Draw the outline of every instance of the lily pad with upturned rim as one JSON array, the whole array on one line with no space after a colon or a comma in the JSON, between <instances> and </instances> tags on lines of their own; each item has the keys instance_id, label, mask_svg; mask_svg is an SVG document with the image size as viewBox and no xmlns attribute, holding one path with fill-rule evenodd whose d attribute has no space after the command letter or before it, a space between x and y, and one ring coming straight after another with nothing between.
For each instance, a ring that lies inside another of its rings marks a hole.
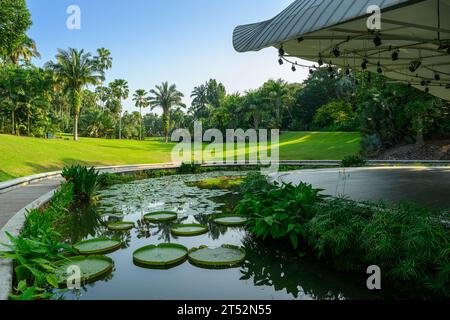
<instances>
[{"instance_id":1,"label":"lily pad with upturned rim","mask_svg":"<svg viewBox=\"0 0 450 320\"><path fill-rule=\"evenodd\" d=\"M74 266L80 268L81 274L81 282L92 282L112 272L114 265L114 261L106 256L79 256L73 257L60 261L55 264L56 268L55 274L59 284L63 285L71 275L67 273L69 268Z\"/></svg>"},{"instance_id":2,"label":"lily pad with upturned rim","mask_svg":"<svg viewBox=\"0 0 450 320\"><path fill-rule=\"evenodd\" d=\"M212 219L217 224L225 226L232 226L230 227L237 226L242 226L246 224L248 220L248 217L240 215L219 215Z\"/></svg>"},{"instance_id":3,"label":"lily pad with upturned rim","mask_svg":"<svg viewBox=\"0 0 450 320\"><path fill-rule=\"evenodd\" d=\"M146 214L144 217L145 220L151 222L157 222L155 223L162 222L167 222L175 220L178 218L178 214L175 212L165 211L161 211L159 212L154 212Z\"/></svg>"},{"instance_id":4,"label":"lily pad with upturned rim","mask_svg":"<svg viewBox=\"0 0 450 320\"><path fill-rule=\"evenodd\" d=\"M195 236L204 234L208 232L208 227L198 224L179 224L181 225L177 225L173 226L171 231L173 235L178 236Z\"/></svg>"},{"instance_id":5,"label":"lily pad with upturned rim","mask_svg":"<svg viewBox=\"0 0 450 320\"><path fill-rule=\"evenodd\" d=\"M135 251L133 255L134 262L147 267L164 267L180 263L186 259L188 255L188 249L182 245L176 244L162 244L158 245L152 245L146 246Z\"/></svg>"},{"instance_id":6,"label":"lily pad with upturned rim","mask_svg":"<svg viewBox=\"0 0 450 320\"><path fill-rule=\"evenodd\" d=\"M113 231L128 231L134 228L135 226L136 225L132 222L114 222L116 223L112 223L108 224L108 229L112 230Z\"/></svg>"},{"instance_id":7,"label":"lily pad with upturned rim","mask_svg":"<svg viewBox=\"0 0 450 320\"><path fill-rule=\"evenodd\" d=\"M195 265L200 267L213 268L224 268L237 266L243 262L245 258L246 254L245 250L239 247L230 245L224 245L217 248L211 248L206 246L202 246L198 248L194 248L190 250L188 255L189 261Z\"/></svg>"},{"instance_id":8,"label":"lily pad with upturned rim","mask_svg":"<svg viewBox=\"0 0 450 320\"><path fill-rule=\"evenodd\" d=\"M73 246L80 254L85 255L90 255L111 252L121 247L121 242L119 241L106 238L99 238L83 241L78 243Z\"/></svg>"}]
</instances>

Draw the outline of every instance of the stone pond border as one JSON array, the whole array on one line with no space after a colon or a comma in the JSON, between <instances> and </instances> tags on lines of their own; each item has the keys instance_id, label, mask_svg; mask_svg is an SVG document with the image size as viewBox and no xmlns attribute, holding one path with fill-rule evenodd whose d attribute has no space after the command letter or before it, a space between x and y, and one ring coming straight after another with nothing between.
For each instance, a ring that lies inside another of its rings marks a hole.
<instances>
[{"instance_id":1,"label":"stone pond border","mask_svg":"<svg viewBox=\"0 0 450 320\"><path fill-rule=\"evenodd\" d=\"M57 189L55 189L29 204L14 215L0 231L0 243L10 243L5 233L7 232L14 236L18 236L23 228L25 221L27 212L31 210L40 208L50 202ZM110 173L125 174L144 171L157 170L165 170L176 169L180 167L181 163L166 163L162 164L154 164L100 167L95 168L102 173ZM61 171L44 173L16 179L0 183L0 194L36 182L60 177ZM0 301L7 300L12 289L13 277L13 261L8 259L0 259ZM400 166L404 167L413 166L450 166L450 161L419 161L415 160L399 161L382 161L375 160L367 162L369 166ZM335 167L340 165L340 161L328 160L317 161L311 160L309 161L280 161L278 165L289 166L306 166L310 165ZM246 162L230 164L208 162L202 165L205 167L232 167L257 165L254 163L246 163ZM0 251L7 249L0 244Z\"/></svg>"}]
</instances>

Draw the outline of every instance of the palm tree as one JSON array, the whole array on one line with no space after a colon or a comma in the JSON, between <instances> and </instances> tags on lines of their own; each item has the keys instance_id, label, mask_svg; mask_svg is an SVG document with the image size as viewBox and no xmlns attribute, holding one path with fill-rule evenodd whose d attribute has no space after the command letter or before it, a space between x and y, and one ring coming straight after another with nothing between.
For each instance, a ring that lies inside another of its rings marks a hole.
<instances>
[{"instance_id":1,"label":"palm tree","mask_svg":"<svg viewBox=\"0 0 450 320\"><path fill-rule=\"evenodd\" d=\"M94 59L90 53L87 53L83 50L78 51L77 49L70 48L66 50L59 49L56 58L56 62L49 62L46 66L57 74L59 80L63 82L64 85L69 92L71 99L71 105L74 116L74 140L78 142L78 119L81 107L82 97L82 89L89 84L96 85L101 78Z\"/></svg>"},{"instance_id":2,"label":"palm tree","mask_svg":"<svg viewBox=\"0 0 450 320\"><path fill-rule=\"evenodd\" d=\"M140 109L140 140L143 140L142 133L142 124L143 120L142 113L142 108L144 108L148 107L150 103L147 96L148 94L145 90L141 89L137 90L133 96L133 101L135 102L135 106Z\"/></svg>"},{"instance_id":3,"label":"palm tree","mask_svg":"<svg viewBox=\"0 0 450 320\"><path fill-rule=\"evenodd\" d=\"M19 45L15 47L9 55L9 59L12 64L17 65L18 65L21 59L26 63L29 63L33 57L41 58L39 57L41 57L39 51L38 53L37 47L35 41L27 36L23 36L21 41Z\"/></svg>"},{"instance_id":4,"label":"palm tree","mask_svg":"<svg viewBox=\"0 0 450 320\"><path fill-rule=\"evenodd\" d=\"M93 59L95 59L98 70L104 74L104 72L112 68L112 64L113 60L111 54L111 52L107 49L103 48L99 48L98 50L97 48L97 56Z\"/></svg>"},{"instance_id":5,"label":"palm tree","mask_svg":"<svg viewBox=\"0 0 450 320\"><path fill-rule=\"evenodd\" d=\"M279 79L277 80L270 80L264 84L263 89L267 93L269 98L275 107L276 123L277 127L281 129L282 123L282 107L286 108L287 101L289 93L288 85L283 79Z\"/></svg>"},{"instance_id":6,"label":"palm tree","mask_svg":"<svg viewBox=\"0 0 450 320\"><path fill-rule=\"evenodd\" d=\"M207 108L208 102L208 87L205 85L199 85L201 86L194 87L194 88L191 94L191 98L193 99L191 104L192 106L191 111L192 109L192 113L196 119L198 119L204 115Z\"/></svg>"},{"instance_id":7,"label":"palm tree","mask_svg":"<svg viewBox=\"0 0 450 320\"><path fill-rule=\"evenodd\" d=\"M110 83L109 86L111 90L112 96L118 100L120 104L119 107L120 107L119 112L119 139L122 139L122 105L121 101L124 99L127 99L129 95L129 91L128 82L122 79L117 79Z\"/></svg>"},{"instance_id":8,"label":"palm tree","mask_svg":"<svg viewBox=\"0 0 450 320\"><path fill-rule=\"evenodd\" d=\"M184 108L185 108L185 104L181 101L184 96L181 92L177 90L176 85L169 85L167 81L159 85L156 86L156 90L153 88L150 92L151 96L149 97L150 105L153 109L158 107L162 108L163 112L164 132L165 137L165 141L167 144L169 140L170 120L170 110L174 107L178 106Z\"/></svg>"}]
</instances>

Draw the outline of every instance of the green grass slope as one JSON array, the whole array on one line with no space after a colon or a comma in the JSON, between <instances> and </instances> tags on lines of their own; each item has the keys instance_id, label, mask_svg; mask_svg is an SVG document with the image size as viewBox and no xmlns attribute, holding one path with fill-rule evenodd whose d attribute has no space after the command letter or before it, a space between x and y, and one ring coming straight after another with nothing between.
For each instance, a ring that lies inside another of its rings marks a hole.
<instances>
[{"instance_id":1,"label":"green grass slope","mask_svg":"<svg viewBox=\"0 0 450 320\"><path fill-rule=\"evenodd\" d=\"M171 150L175 144L165 144L159 139L152 139L142 142L138 141L94 139L84 138L77 142L57 139L50 140L0 135L0 181L43 172L58 170L65 166L75 164L81 164L93 166L163 163L171 161ZM356 133L295 132L283 134L280 138L280 160L340 160L345 156L354 154L359 151L360 135Z\"/></svg>"}]
</instances>

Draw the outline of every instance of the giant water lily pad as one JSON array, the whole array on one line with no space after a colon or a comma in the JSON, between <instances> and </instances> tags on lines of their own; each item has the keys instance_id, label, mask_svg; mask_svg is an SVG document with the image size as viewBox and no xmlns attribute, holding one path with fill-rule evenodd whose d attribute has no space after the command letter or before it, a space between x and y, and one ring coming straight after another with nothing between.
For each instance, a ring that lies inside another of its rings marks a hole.
<instances>
[{"instance_id":1,"label":"giant water lily pad","mask_svg":"<svg viewBox=\"0 0 450 320\"><path fill-rule=\"evenodd\" d=\"M144 217L144 219L150 222L166 222L175 220L178 218L178 214L174 212L165 211L161 211L159 212L155 212L146 214Z\"/></svg>"},{"instance_id":2,"label":"giant water lily pad","mask_svg":"<svg viewBox=\"0 0 450 320\"><path fill-rule=\"evenodd\" d=\"M227 226L240 226L245 225L248 220L249 219L245 216L233 215L220 215L213 219L213 221L217 224Z\"/></svg>"},{"instance_id":3,"label":"giant water lily pad","mask_svg":"<svg viewBox=\"0 0 450 320\"><path fill-rule=\"evenodd\" d=\"M172 265L179 263L183 261L187 258L188 254L188 249L182 245L174 244L162 244L158 245L150 245L137 250L133 254L134 262L144 266L157 267L164 267Z\"/></svg>"},{"instance_id":4,"label":"giant water lily pad","mask_svg":"<svg viewBox=\"0 0 450 320\"><path fill-rule=\"evenodd\" d=\"M73 246L80 254L85 255L89 255L110 252L120 248L121 244L119 241L105 238L98 238L80 242Z\"/></svg>"},{"instance_id":5,"label":"giant water lily pad","mask_svg":"<svg viewBox=\"0 0 450 320\"><path fill-rule=\"evenodd\" d=\"M208 228L205 226L198 224L183 224L181 225L177 225L173 226L172 231L171 229L173 235L178 236L194 236L201 235L208 232Z\"/></svg>"},{"instance_id":6,"label":"giant water lily pad","mask_svg":"<svg viewBox=\"0 0 450 320\"><path fill-rule=\"evenodd\" d=\"M114 222L116 223L112 223L108 224L108 229L112 230L113 231L128 231L134 228L135 226L136 225L132 222Z\"/></svg>"},{"instance_id":7,"label":"giant water lily pad","mask_svg":"<svg viewBox=\"0 0 450 320\"><path fill-rule=\"evenodd\" d=\"M217 268L232 267L238 265L244 261L246 254L245 250L236 246L228 245L224 245L217 248L211 248L204 246L197 248L191 249L188 256L190 261L194 264L202 267L213 268Z\"/></svg>"},{"instance_id":8,"label":"giant water lily pad","mask_svg":"<svg viewBox=\"0 0 450 320\"><path fill-rule=\"evenodd\" d=\"M55 273L59 283L64 285L72 274L67 273L71 271L71 267L77 267L81 272L81 282L91 282L96 280L103 276L109 274L113 269L114 265L113 260L107 257L103 256L76 256L60 261L56 263L56 271Z\"/></svg>"}]
</instances>

